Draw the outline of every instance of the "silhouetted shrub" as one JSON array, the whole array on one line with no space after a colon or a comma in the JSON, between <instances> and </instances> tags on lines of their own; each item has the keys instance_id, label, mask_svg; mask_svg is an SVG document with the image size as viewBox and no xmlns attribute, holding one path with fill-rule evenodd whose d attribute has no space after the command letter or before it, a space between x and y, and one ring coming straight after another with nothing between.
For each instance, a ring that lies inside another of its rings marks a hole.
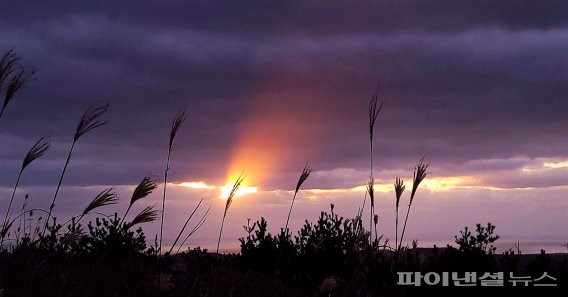
<instances>
[{"instance_id":1,"label":"silhouetted shrub","mask_svg":"<svg viewBox=\"0 0 568 297\"><path fill-rule=\"evenodd\" d=\"M368 233L362 228L360 219L346 219L336 214L332 211L331 213L321 212L319 217L316 223L311 223L307 220L295 238L295 242L298 255L296 262L297 266L296 270L305 271L305 281L318 284L322 284L327 279L333 278L333 283L338 284L355 268L362 259L361 255L370 249L368 242Z\"/></svg>"},{"instance_id":2,"label":"silhouetted shrub","mask_svg":"<svg viewBox=\"0 0 568 297\"><path fill-rule=\"evenodd\" d=\"M270 234L267 230L268 223L263 216L259 221L255 222L252 226L244 226L248 234L247 238L239 238L241 245L241 254L243 258L243 262L253 268L265 271L274 271L278 255L278 239Z\"/></svg>"},{"instance_id":3,"label":"silhouetted shrub","mask_svg":"<svg viewBox=\"0 0 568 297\"><path fill-rule=\"evenodd\" d=\"M459 250L466 253L479 254L487 254L491 255L495 253L496 247L492 244L501 237L497 235L492 235L495 229L495 225L487 222L487 227L482 227L480 223L476 225L476 236L472 235L471 231L468 230L468 227L465 227L464 231L460 231L461 237L455 236L455 241L459 246Z\"/></svg>"},{"instance_id":4,"label":"silhouetted shrub","mask_svg":"<svg viewBox=\"0 0 568 297\"><path fill-rule=\"evenodd\" d=\"M92 256L119 257L126 257L135 254L141 254L147 251L146 239L141 227L133 231L128 230L124 224L120 224L120 218L116 215L112 218L96 218L95 223L89 222L87 226L90 235L82 237L80 246L82 252Z\"/></svg>"}]
</instances>

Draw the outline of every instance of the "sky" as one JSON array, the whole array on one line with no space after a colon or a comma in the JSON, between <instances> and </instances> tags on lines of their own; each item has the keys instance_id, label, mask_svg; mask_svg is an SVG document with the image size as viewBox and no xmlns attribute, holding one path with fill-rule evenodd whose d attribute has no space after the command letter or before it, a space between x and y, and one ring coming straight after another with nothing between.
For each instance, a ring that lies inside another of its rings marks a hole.
<instances>
[{"instance_id":1,"label":"sky","mask_svg":"<svg viewBox=\"0 0 568 297\"><path fill-rule=\"evenodd\" d=\"M380 234L394 238L394 179L400 177L411 186L414 167L421 158L430 164L429 173L412 206L406 237L424 242L436 241L450 243L463 227L492 221L502 239L524 242L566 241L568 234L568 116L568 3L561 1L414 1L188 1L84 2L69 5L38 2L3 1L0 23L0 52L13 49L25 64L36 67L36 80L15 97L0 120L0 205L7 206L23 157L36 140L45 135L52 139L49 152L26 169L16 194L15 207L21 208L24 195L30 194L29 207L48 207L81 114L92 104L109 102L108 124L85 135L76 146L54 212L60 219L78 214L99 191L111 187L119 194L120 204L102 210L106 213L123 213L135 185L148 173L163 181L171 121L180 108L187 107L187 119L176 140L172 157L165 214L166 242L170 242L201 197L205 199L199 213L212 204L205 226L189 240L190 245L214 246L226 201L218 196L244 170L247 175L244 185L257 191L236 198L228 212L222 245L235 248L247 219L267 218L272 233L283 227L299 174L307 161L314 170L298 195L291 219L291 230L298 230L306 219L313 221L333 203L337 214L353 218L363 201L365 185L370 175L367 106L376 86L384 105L376 123L374 157ZM161 202L162 183L156 192L136 206L136 210ZM151 242L160 224L143 225ZM406 211L408 191L401 202Z\"/></svg>"}]
</instances>

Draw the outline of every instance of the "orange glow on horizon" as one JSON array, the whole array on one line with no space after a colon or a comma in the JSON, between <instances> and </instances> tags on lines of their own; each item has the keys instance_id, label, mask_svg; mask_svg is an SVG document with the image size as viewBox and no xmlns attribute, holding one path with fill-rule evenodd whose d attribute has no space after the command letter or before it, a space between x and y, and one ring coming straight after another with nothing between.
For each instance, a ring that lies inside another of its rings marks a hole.
<instances>
[{"instance_id":1,"label":"orange glow on horizon","mask_svg":"<svg viewBox=\"0 0 568 297\"><path fill-rule=\"evenodd\" d=\"M247 120L247 124L242 128L236 141L234 142L230 151L230 159L227 168L225 179L225 185L233 184L243 171L246 177L241 186L261 185L273 176L278 171L278 167L285 161L284 157L287 144L284 136L280 134L282 123L277 120L265 119L263 115L253 113Z\"/></svg>"},{"instance_id":2,"label":"orange glow on horizon","mask_svg":"<svg viewBox=\"0 0 568 297\"><path fill-rule=\"evenodd\" d=\"M424 180L419 188L419 192L424 191L428 191L433 193L442 192L447 192L459 190L488 190L492 191L515 190L522 190L533 189L518 187L514 188L500 187L491 185L484 183L482 178L473 176L445 176L443 177L429 177ZM311 200L315 200L336 195L352 193L363 193L367 191L366 185L359 185L359 186L339 188L304 188L299 192L304 193L305 197ZM216 197L223 200L227 199L239 175L235 173L224 186L210 185L201 181L190 181L177 184L179 186L195 189L201 189L214 191ZM293 194L293 190L277 189L267 189L263 190L259 187L248 183L249 178L247 175L234 197L241 197L250 194L284 193ZM392 193L394 190L392 183L376 182L374 188L376 193ZM412 189L412 179L410 178L406 181L407 189L407 194Z\"/></svg>"},{"instance_id":3,"label":"orange glow on horizon","mask_svg":"<svg viewBox=\"0 0 568 297\"><path fill-rule=\"evenodd\" d=\"M209 185L202 181L197 181L183 182L175 185L183 187L194 189L215 190L219 189L219 198L223 199L227 199L234 185L236 178L230 183L225 184L227 185L221 186ZM234 197L240 197L249 194L258 192L258 187L248 186L245 183L246 179L236 192Z\"/></svg>"},{"instance_id":4,"label":"orange glow on horizon","mask_svg":"<svg viewBox=\"0 0 568 297\"><path fill-rule=\"evenodd\" d=\"M561 161L557 162L545 162L543 165L543 167L552 169L563 168L568 168L568 161Z\"/></svg>"},{"instance_id":5,"label":"orange glow on horizon","mask_svg":"<svg viewBox=\"0 0 568 297\"><path fill-rule=\"evenodd\" d=\"M427 178L422 182L422 186L432 192L437 192L448 191L461 188L484 188L484 186L480 185L480 180L474 177L470 176L456 176L454 177L441 177Z\"/></svg>"},{"instance_id":6,"label":"orange glow on horizon","mask_svg":"<svg viewBox=\"0 0 568 297\"><path fill-rule=\"evenodd\" d=\"M213 189L217 187L210 185L208 185L202 181L199 181L195 182L183 182L178 184L179 186L196 189Z\"/></svg>"},{"instance_id":7,"label":"orange glow on horizon","mask_svg":"<svg viewBox=\"0 0 568 297\"><path fill-rule=\"evenodd\" d=\"M284 168L290 165L292 158L295 167L300 169L315 154L319 154L318 146L324 143L326 135L320 134L309 137L307 126L313 124L313 114L319 110L313 103L320 97L326 97L320 92L313 92L301 87L294 89L282 88L282 81L288 81L287 75L276 72L262 78L251 91L249 96L242 109L243 113L238 125L234 126L235 141L230 144L230 157L227 168L225 183L229 184L234 182L239 174L244 171L247 177L243 185L263 186L274 178ZM320 123L327 122L330 128L336 121L332 114L318 113L318 119ZM298 162L297 156L302 156Z\"/></svg>"},{"instance_id":8,"label":"orange glow on horizon","mask_svg":"<svg viewBox=\"0 0 568 297\"><path fill-rule=\"evenodd\" d=\"M241 185L237 190L235 193L234 197L240 197L249 194L256 193L258 192L258 188L249 186ZM227 199L234 185L235 184L227 184L227 185L220 187L220 193L219 198L223 199Z\"/></svg>"}]
</instances>

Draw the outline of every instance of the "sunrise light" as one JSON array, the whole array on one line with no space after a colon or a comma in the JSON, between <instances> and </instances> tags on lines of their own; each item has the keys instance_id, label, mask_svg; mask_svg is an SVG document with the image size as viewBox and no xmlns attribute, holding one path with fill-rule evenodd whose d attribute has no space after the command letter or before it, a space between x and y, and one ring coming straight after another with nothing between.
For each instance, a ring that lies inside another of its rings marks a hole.
<instances>
[{"instance_id":1,"label":"sunrise light","mask_svg":"<svg viewBox=\"0 0 568 297\"><path fill-rule=\"evenodd\" d=\"M241 185L237 191L235 193L235 197L240 197L249 194L258 192L258 187L247 186ZM220 187L220 193L219 198L223 199L227 199L233 187L233 183L229 183L224 186Z\"/></svg>"},{"instance_id":2,"label":"sunrise light","mask_svg":"<svg viewBox=\"0 0 568 297\"><path fill-rule=\"evenodd\" d=\"M479 183L480 182L477 178L470 176L457 176L453 177L437 177L429 179L424 180L423 185L424 187L432 192L440 192L452 190L460 188L471 188L480 186Z\"/></svg>"},{"instance_id":3,"label":"sunrise light","mask_svg":"<svg viewBox=\"0 0 568 297\"><path fill-rule=\"evenodd\" d=\"M227 199L234 185L236 178L228 181L226 185L222 186L210 185L202 181L193 181L183 182L176 185L179 186L192 189L201 190L215 190L219 192L218 197L222 199ZM247 186L246 184L242 184L236 192L234 197L240 197L249 194L258 192L258 187L254 186Z\"/></svg>"},{"instance_id":4,"label":"sunrise light","mask_svg":"<svg viewBox=\"0 0 568 297\"><path fill-rule=\"evenodd\" d=\"M568 168L568 161L562 161L558 162L546 162L542 165L546 168L553 169L564 168Z\"/></svg>"},{"instance_id":5,"label":"sunrise light","mask_svg":"<svg viewBox=\"0 0 568 297\"><path fill-rule=\"evenodd\" d=\"M217 187L210 185L208 185L202 181L199 181L195 182L183 182L177 185L184 187L195 189L213 189Z\"/></svg>"}]
</instances>

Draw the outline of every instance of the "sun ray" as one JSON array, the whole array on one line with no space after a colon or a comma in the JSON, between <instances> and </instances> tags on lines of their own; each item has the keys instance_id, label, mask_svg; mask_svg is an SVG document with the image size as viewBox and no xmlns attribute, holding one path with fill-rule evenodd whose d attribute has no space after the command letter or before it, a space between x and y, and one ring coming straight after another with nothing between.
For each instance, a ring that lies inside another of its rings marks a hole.
<instances>
[{"instance_id":1,"label":"sun ray","mask_svg":"<svg viewBox=\"0 0 568 297\"><path fill-rule=\"evenodd\" d=\"M248 194L256 193L258 192L258 188L257 187L245 186L241 185L237 191L235 193L235 197L241 197ZM220 187L220 193L219 198L223 199L227 199L233 187L233 184L227 184L227 185Z\"/></svg>"}]
</instances>

